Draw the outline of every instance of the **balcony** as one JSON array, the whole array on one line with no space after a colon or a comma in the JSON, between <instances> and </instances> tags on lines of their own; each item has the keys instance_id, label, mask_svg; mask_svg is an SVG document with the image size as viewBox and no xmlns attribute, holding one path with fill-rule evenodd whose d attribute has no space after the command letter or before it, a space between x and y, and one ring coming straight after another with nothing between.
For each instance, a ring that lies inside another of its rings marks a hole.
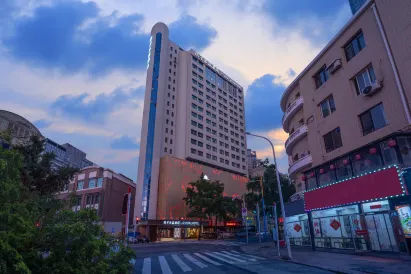
<instances>
[{"instance_id":1,"label":"balcony","mask_svg":"<svg viewBox=\"0 0 411 274\"><path fill-rule=\"evenodd\" d=\"M308 131L308 129L307 125L303 125L290 135L288 139L287 139L285 143L286 153L289 155L291 155L292 147L300 140L307 135Z\"/></svg>"},{"instance_id":2,"label":"balcony","mask_svg":"<svg viewBox=\"0 0 411 274\"><path fill-rule=\"evenodd\" d=\"M289 122L291 119L295 114L297 112L303 107L304 102L303 97L300 97L294 101L286 110L282 119L282 122L284 131L288 133L288 126Z\"/></svg>"},{"instance_id":3,"label":"balcony","mask_svg":"<svg viewBox=\"0 0 411 274\"><path fill-rule=\"evenodd\" d=\"M295 175L302 170L312 165L312 156L310 155L308 155L304 157L291 164L288 170L289 176L291 179L295 179Z\"/></svg>"}]
</instances>

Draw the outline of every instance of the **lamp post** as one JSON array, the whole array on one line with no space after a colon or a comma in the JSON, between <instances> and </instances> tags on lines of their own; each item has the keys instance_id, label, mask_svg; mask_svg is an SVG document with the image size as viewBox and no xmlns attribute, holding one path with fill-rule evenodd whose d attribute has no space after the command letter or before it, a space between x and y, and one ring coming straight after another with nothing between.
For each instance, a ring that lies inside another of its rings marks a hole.
<instances>
[{"instance_id":1,"label":"lamp post","mask_svg":"<svg viewBox=\"0 0 411 274\"><path fill-rule=\"evenodd\" d=\"M285 223L286 217L284 204L281 186L280 177L277 164L274 147L271 141L267 138L263 136L253 134L249 132L246 132L246 134L251 136L258 137L264 139L269 142L272 148L273 158L276 171L276 176L278 187L279 192L282 214L284 221L284 225ZM288 232L284 231L287 248L288 256L290 260L292 257L290 245L288 237Z\"/></svg>"}]
</instances>

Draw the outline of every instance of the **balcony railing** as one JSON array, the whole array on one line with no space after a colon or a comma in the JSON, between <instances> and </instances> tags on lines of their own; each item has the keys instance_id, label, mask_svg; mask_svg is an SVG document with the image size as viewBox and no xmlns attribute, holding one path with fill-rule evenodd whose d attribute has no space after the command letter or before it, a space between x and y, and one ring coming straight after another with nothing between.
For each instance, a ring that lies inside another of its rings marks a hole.
<instances>
[{"instance_id":1,"label":"balcony railing","mask_svg":"<svg viewBox=\"0 0 411 274\"><path fill-rule=\"evenodd\" d=\"M298 111L303 107L304 102L303 97L300 97L294 101L286 110L282 119L283 128L285 132L289 132L288 127L289 122L291 119L295 114Z\"/></svg>"},{"instance_id":2,"label":"balcony railing","mask_svg":"<svg viewBox=\"0 0 411 274\"><path fill-rule=\"evenodd\" d=\"M307 125L303 125L290 135L288 139L287 139L285 143L286 153L289 155L291 155L291 151L293 146L300 140L307 135L308 131L308 129Z\"/></svg>"},{"instance_id":3,"label":"balcony railing","mask_svg":"<svg viewBox=\"0 0 411 274\"><path fill-rule=\"evenodd\" d=\"M295 179L295 175L300 171L306 168L311 166L313 161L311 155L304 156L306 157L301 158L292 164L289 168L288 172L291 179Z\"/></svg>"}]
</instances>

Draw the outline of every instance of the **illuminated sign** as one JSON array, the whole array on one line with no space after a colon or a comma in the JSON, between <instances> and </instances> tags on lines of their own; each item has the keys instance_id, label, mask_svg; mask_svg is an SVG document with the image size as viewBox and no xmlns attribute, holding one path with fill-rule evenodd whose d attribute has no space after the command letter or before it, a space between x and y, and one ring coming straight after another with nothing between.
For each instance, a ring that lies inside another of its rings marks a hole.
<instances>
[{"instance_id":1,"label":"illuminated sign","mask_svg":"<svg viewBox=\"0 0 411 274\"><path fill-rule=\"evenodd\" d=\"M198 221L163 221L164 226L165 225L184 226L198 226L200 225Z\"/></svg>"},{"instance_id":2,"label":"illuminated sign","mask_svg":"<svg viewBox=\"0 0 411 274\"><path fill-rule=\"evenodd\" d=\"M227 221L226 226L237 226L240 224L237 222L228 222Z\"/></svg>"},{"instance_id":3,"label":"illuminated sign","mask_svg":"<svg viewBox=\"0 0 411 274\"><path fill-rule=\"evenodd\" d=\"M147 69L148 69L150 64L151 56L151 52L152 40L152 36L150 37L149 48L148 54Z\"/></svg>"}]
</instances>

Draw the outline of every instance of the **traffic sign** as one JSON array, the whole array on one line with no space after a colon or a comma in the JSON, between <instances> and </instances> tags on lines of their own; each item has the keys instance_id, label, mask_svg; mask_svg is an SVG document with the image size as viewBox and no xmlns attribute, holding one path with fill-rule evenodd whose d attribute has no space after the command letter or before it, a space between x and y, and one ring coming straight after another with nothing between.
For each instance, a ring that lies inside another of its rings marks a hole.
<instances>
[{"instance_id":1,"label":"traffic sign","mask_svg":"<svg viewBox=\"0 0 411 274\"><path fill-rule=\"evenodd\" d=\"M246 208L242 208L242 216L246 216L247 214L247 209Z\"/></svg>"}]
</instances>

